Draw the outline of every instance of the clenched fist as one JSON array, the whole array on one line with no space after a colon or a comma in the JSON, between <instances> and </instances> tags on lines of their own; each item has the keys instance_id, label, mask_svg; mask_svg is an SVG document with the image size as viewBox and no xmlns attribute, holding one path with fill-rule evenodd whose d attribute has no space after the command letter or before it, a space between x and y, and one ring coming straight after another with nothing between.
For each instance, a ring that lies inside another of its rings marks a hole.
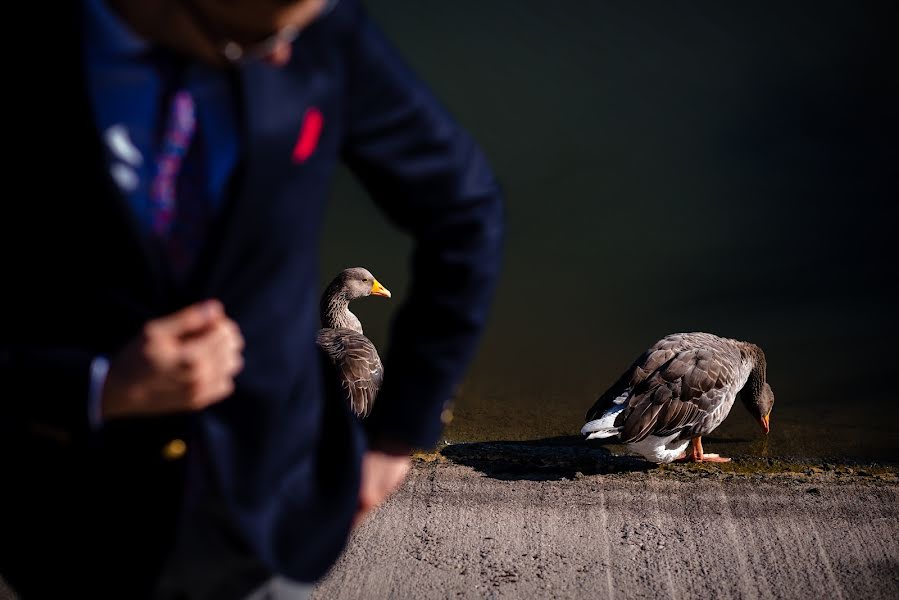
<instances>
[{"instance_id":1,"label":"clenched fist","mask_svg":"<svg viewBox=\"0 0 899 600\"><path fill-rule=\"evenodd\" d=\"M379 506L398 489L405 479L410 469L411 461L410 454L411 448L396 444L389 444L374 442L368 451L364 452L361 468L361 481L359 493L359 502L356 514L353 521L354 526L359 525L370 512Z\"/></svg>"},{"instance_id":2,"label":"clenched fist","mask_svg":"<svg viewBox=\"0 0 899 600\"><path fill-rule=\"evenodd\" d=\"M148 322L139 336L127 345L112 359L102 394L102 418L106 420L114 418L200 410L227 397L234 390L234 378L243 366L243 338L236 323L227 317L220 302L211 300L190 306L170 315Z\"/></svg>"}]
</instances>

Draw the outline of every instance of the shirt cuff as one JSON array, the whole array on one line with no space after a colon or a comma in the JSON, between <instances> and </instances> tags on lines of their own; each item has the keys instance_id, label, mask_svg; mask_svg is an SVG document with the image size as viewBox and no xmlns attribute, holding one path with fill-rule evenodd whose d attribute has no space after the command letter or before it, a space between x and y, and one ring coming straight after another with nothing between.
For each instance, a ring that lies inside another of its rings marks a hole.
<instances>
[{"instance_id":1,"label":"shirt cuff","mask_svg":"<svg viewBox=\"0 0 899 600\"><path fill-rule=\"evenodd\" d=\"M92 431L97 431L103 426L102 411L102 393L109 368L109 360L103 356L98 356L91 361L90 376L90 385L88 401L88 420L89 426Z\"/></svg>"}]
</instances>

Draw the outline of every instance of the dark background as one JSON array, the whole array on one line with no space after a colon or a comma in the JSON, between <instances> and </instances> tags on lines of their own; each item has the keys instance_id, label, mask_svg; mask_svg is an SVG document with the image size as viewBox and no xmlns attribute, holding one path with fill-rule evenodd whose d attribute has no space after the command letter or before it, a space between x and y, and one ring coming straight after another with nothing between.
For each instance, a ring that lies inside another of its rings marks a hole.
<instances>
[{"instance_id":1,"label":"dark background","mask_svg":"<svg viewBox=\"0 0 899 600\"><path fill-rule=\"evenodd\" d=\"M485 149L507 194L509 217L506 265L489 330L455 405L455 419L445 432L449 441L526 438L576 434L591 403L641 351L668 332L701 330L758 343L767 353L769 379L777 398L767 441L738 403L709 445L725 452L899 459L899 329L896 318L897 120L899 69L895 2L609 2L380 0L368 3L370 12L426 82ZM322 284L344 266L367 266L394 294L393 300L365 299L352 306L383 353L389 343L388 324L408 285L409 241L386 222L347 173L339 174L323 237Z\"/></svg>"}]
</instances>

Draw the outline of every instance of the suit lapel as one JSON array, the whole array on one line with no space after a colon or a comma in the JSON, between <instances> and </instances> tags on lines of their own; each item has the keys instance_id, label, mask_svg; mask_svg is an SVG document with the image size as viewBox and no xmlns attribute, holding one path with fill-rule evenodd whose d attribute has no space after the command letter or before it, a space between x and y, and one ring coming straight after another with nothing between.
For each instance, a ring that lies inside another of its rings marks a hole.
<instances>
[{"instance_id":1,"label":"suit lapel","mask_svg":"<svg viewBox=\"0 0 899 600\"><path fill-rule=\"evenodd\" d=\"M294 135L302 124L303 111L289 100L301 98L302 84L286 71L255 63L242 66L237 74L240 97L237 107L242 125L241 134L241 158L237 169L230 183L228 197L202 257L198 275L207 294L220 289L226 278L233 275L234 263L247 236L257 235L259 226L264 228L266 204L274 201L293 164L292 159Z\"/></svg>"},{"instance_id":2,"label":"suit lapel","mask_svg":"<svg viewBox=\"0 0 899 600\"><path fill-rule=\"evenodd\" d=\"M67 120L69 124L77 124L76 137L81 139L83 143L75 145L82 150L76 159L82 166L85 173L98 173L97 177L88 179L98 187L94 192L87 195L93 201L105 203L104 212L114 215L113 221L127 230L128 235L120 237L130 240L130 248L109 248L109 256L124 257L129 265L144 272L144 276L150 284L146 287L160 294L168 287L170 279L158 248L142 228L127 201L110 175L104 148L93 111L82 49L83 45L81 28L77 26L81 19L81 14L76 12L80 3L75 3L75 18L67 21L68 43L67 48L79 49L59 54L69 61L68 69L61 72L74 74L73 89L75 94L72 102L67 105L68 109L60 112L60 118Z\"/></svg>"}]
</instances>

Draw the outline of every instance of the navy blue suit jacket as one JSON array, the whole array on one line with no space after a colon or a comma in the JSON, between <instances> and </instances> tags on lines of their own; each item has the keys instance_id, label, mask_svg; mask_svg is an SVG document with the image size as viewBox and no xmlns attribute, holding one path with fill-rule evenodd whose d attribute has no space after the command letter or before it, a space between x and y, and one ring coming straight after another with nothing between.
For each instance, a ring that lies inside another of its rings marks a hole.
<instances>
[{"instance_id":1,"label":"navy blue suit jacket","mask_svg":"<svg viewBox=\"0 0 899 600\"><path fill-rule=\"evenodd\" d=\"M291 63L280 70L259 63L240 67L232 78L243 118L241 159L222 211L191 278L176 285L154 244L142 232L106 172L84 82L76 20L61 18L50 25L58 60L51 65L32 62L14 67L9 80L16 91L7 134L15 150L11 176L23 191L8 199L8 221L23 237L5 239L0 357L1 573L26 592L56 580L65 589L130 589L130 597L152 582L170 545L185 492L186 460L166 460L164 449L173 438L187 440L188 455L199 452L233 520L235 540L272 569L305 582L319 578L342 551L356 506L360 457L367 437L342 402L325 402L321 365L313 340L318 327L319 231L333 169L343 159L391 221L415 238L410 295L393 323L383 386L374 412L364 425L368 433L419 447L431 446L440 437L440 413L470 360L484 323L499 271L503 218L499 189L481 152L404 64L354 0L342 0L334 11L308 28L296 42ZM246 338L245 366L232 397L200 414L108 422L98 433L89 429L86 410L90 362L97 354L114 355L147 321L204 298L219 298ZM304 162L292 157L304 116L313 107L322 113L323 125L316 148ZM88 540L100 543L100 550L87 550Z\"/></svg>"}]
</instances>

